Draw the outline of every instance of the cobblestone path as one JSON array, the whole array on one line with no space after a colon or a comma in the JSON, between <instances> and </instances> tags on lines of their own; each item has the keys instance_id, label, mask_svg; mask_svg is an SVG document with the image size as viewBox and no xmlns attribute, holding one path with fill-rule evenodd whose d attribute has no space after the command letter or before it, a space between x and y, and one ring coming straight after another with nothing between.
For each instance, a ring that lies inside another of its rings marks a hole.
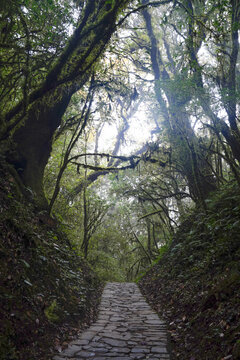
<instances>
[{"instance_id":1,"label":"cobblestone path","mask_svg":"<svg viewBox=\"0 0 240 360\"><path fill-rule=\"evenodd\" d=\"M80 338L72 342L66 350L52 359L57 360L84 360L88 359L101 360L108 360L112 359L119 360L142 359L159 360L167 360L169 357L166 347L167 340L165 326L164 322L159 319L157 315L146 302L140 292L136 284L132 283L108 283L103 292L98 320L84 332L81 334Z\"/></svg>"}]
</instances>

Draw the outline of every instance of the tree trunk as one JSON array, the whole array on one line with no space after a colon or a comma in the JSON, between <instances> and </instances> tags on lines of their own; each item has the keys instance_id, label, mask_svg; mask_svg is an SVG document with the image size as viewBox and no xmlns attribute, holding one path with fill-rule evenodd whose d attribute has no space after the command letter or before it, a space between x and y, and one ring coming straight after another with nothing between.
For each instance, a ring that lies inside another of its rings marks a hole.
<instances>
[{"instance_id":1,"label":"tree trunk","mask_svg":"<svg viewBox=\"0 0 240 360\"><path fill-rule=\"evenodd\" d=\"M185 106L191 99L191 94L182 94L178 88L174 89L174 86L169 87L171 78L166 69L163 61L153 29L151 16L148 10L144 10L143 13L151 48L151 63L155 79L155 91L156 97L161 109L168 132L169 140L172 146L176 163L178 164L182 174L187 180L190 192L194 200L201 203L208 196L210 192L216 190L216 186L212 170L209 165L204 159L205 154L201 150L198 144L198 140L191 126L189 118L185 110ZM168 101L168 107L161 92L163 91ZM141 0L144 4L148 2L147 0Z\"/></svg>"},{"instance_id":2,"label":"tree trunk","mask_svg":"<svg viewBox=\"0 0 240 360\"><path fill-rule=\"evenodd\" d=\"M40 206L46 208L47 204L43 189L43 176L45 167L51 153L53 137L54 133L61 123L61 118L67 107L73 93L80 89L87 80L92 72L97 61L105 48L115 29L115 25L117 17L121 9L123 9L130 0L116 0L111 3L101 0L88 0L79 25L70 39L63 52L38 89L29 94L28 99L29 103L26 112L23 99L6 115L5 120L7 127L5 138L12 132L15 145L15 150L8 154L8 159L15 167L26 187L30 187L37 199Z\"/></svg>"},{"instance_id":3,"label":"tree trunk","mask_svg":"<svg viewBox=\"0 0 240 360\"><path fill-rule=\"evenodd\" d=\"M84 254L84 258L87 258L88 252L89 239L88 228L88 210L86 192L86 188L85 186L83 193L83 199L84 217L83 222L84 234L83 241L81 247L82 250Z\"/></svg>"},{"instance_id":4,"label":"tree trunk","mask_svg":"<svg viewBox=\"0 0 240 360\"><path fill-rule=\"evenodd\" d=\"M10 156L10 160L14 165L22 180L25 185L30 188L37 197L37 202L40 207L47 208L47 203L43 189L43 181L44 170L49 158L52 148L52 140L55 130L60 124L62 116L70 100L71 96L68 94L61 96L61 100L54 104L54 96L52 96L53 100L53 104L48 105L47 101L43 98L41 102L39 101L29 110L27 118L25 120L24 126L22 126L14 133L13 138L15 145L14 154Z\"/></svg>"}]
</instances>

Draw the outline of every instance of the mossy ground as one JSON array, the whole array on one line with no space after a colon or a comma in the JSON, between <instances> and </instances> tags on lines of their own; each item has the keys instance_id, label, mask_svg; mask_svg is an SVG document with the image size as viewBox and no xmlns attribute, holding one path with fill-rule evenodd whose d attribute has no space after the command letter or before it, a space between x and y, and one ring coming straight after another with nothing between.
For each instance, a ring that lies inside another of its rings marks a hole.
<instances>
[{"instance_id":1,"label":"mossy ground","mask_svg":"<svg viewBox=\"0 0 240 360\"><path fill-rule=\"evenodd\" d=\"M169 326L169 334L171 339L172 359L190 360L218 360L229 359L236 360L240 358L239 346L240 334L240 196L238 187L233 183L222 189L207 201L207 213L197 210L180 226L170 247L161 258L142 278L139 283L143 292L156 311L167 319Z\"/></svg>"},{"instance_id":2,"label":"mossy ground","mask_svg":"<svg viewBox=\"0 0 240 360\"><path fill-rule=\"evenodd\" d=\"M102 285L85 261L73 251L63 232L59 230L58 224L44 212L39 212L19 194L15 180L2 166L0 172L1 179L0 188L0 231L1 235L0 252L0 356L0 360L39 360L51 358L51 354L60 350L66 341L72 339L85 326L93 320L101 294Z\"/></svg>"}]
</instances>

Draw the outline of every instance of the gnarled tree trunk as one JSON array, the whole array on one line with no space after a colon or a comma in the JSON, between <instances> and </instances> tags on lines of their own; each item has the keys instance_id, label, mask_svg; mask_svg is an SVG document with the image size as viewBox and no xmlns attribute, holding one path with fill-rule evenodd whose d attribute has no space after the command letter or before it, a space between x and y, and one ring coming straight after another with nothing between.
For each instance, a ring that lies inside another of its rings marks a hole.
<instances>
[{"instance_id":1,"label":"gnarled tree trunk","mask_svg":"<svg viewBox=\"0 0 240 360\"><path fill-rule=\"evenodd\" d=\"M41 207L46 207L47 203L43 190L43 173L51 152L53 137L54 133L61 123L61 118L65 111L74 92L80 89L88 79L90 75L94 70L97 61L104 50L114 31L116 26L116 21L119 13L131 0L115 0L111 2L107 2L104 0L88 0L82 13L79 24L59 58L50 70L42 84L35 90L28 95L28 104L27 108L25 100L19 102L5 117L6 132L2 138L7 138L12 131L15 145L15 149L8 158L14 165L24 184L32 189Z\"/></svg>"}]
</instances>

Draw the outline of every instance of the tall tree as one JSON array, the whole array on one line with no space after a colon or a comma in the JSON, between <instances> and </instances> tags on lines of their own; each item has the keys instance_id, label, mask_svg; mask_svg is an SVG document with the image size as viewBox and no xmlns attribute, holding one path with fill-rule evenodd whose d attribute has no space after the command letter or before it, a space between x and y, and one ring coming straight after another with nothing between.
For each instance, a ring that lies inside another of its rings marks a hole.
<instances>
[{"instance_id":1,"label":"tall tree","mask_svg":"<svg viewBox=\"0 0 240 360\"><path fill-rule=\"evenodd\" d=\"M35 88L31 88L27 80L23 96L19 96L15 101L13 108L8 108L1 119L2 141L12 136L15 147L8 156L8 160L13 163L24 184L36 192L40 206L47 206L43 190L43 173L51 152L53 136L56 129L60 126L61 118L69 103L72 95L85 84L104 50L116 27L116 22L120 12L130 1L124 0L107 1L103 0L80 2L81 8L78 23L74 32L61 52L51 65L49 70L38 83ZM26 56L29 62L31 54L30 42L26 46ZM28 25L25 21L24 26L27 40L29 41L28 30ZM19 14L15 17L23 17ZM12 37L16 36L11 32Z\"/></svg>"},{"instance_id":2,"label":"tall tree","mask_svg":"<svg viewBox=\"0 0 240 360\"><path fill-rule=\"evenodd\" d=\"M164 33L160 35L162 38L162 47L159 46L159 42L155 34L152 18L149 9L144 9L143 14L150 45L150 53L152 68L155 80L155 90L156 98L159 104L165 126L168 130L169 140L172 146L173 154L175 160L182 173L187 179L190 192L196 202L204 203L204 199L208 196L210 192L216 189L215 181L212 172L211 168L206 160L206 155L200 147L197 137L191 125L190 117L186 108L192 99L192 93L186 89L186 85L185 80L181 74L183 68L176 65L173 59L172 50ZM188 34L191 30L192 20L190 17L186 27ZM142 0L142 4L147 4L149 0ZM187 41L191 41L190 33ZM167 53L165 57L163 53Z\"/></svg>"}]
</instances>

